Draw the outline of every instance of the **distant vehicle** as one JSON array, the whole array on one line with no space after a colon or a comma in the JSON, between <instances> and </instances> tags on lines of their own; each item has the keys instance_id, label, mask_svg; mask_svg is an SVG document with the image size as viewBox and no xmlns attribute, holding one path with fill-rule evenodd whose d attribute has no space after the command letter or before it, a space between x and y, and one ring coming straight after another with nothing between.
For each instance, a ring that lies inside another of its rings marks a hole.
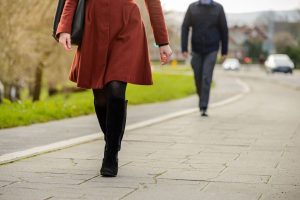
<instances>
[{"instance_id":1,"label":"distant vehicle","mask_svg":"<svg viewBox=\"0 0 300 200\"><path fill-rule=\"evenodd\" d=\"M284 54L273 54L269 56L265 62L265 66L268 73L280 72L285 73L293 73L294 65L293 61L290 59L288 55Z\"/></svg>"},{"instance_id":2,"label":"distant vehicle","mask_svg":"<svg viewBox=\"0 0 300 200\"><path fill-rule=\"evenodd\" d=\"M223 67L223 69L228 70L239 70L240 68L240 63L238 59L234 58L227 58L222 65Z\"/></svg>"}]
</instances>

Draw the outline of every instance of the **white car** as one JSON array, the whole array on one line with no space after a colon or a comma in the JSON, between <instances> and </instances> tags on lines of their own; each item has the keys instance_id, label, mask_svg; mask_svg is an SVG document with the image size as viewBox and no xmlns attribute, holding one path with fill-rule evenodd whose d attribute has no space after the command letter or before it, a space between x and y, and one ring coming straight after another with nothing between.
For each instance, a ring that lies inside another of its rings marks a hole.
<instances>
[{"instance_id":1,"label":"white car","mask_svg":"<svg viewBox=\"0 0 300 200\"><path fill-rule=\"evenodd\" d=\"M289 73L293 73L294 65L293 61L290 59L288 55L284 54L273 54L269 56L265 62L265 65L267 72L271 73L278 72Z\"/></svg>"},{"instance_id":2,"label":"white car","mask_svg":"<svg viewBox=\"0 0 300 200\"><path fill-rule=\"evenodd\" d=\"M223 62L222 67L223 65L223 69L228 70L239 70L240 68L240 63L238 59L234 58L228 58Z\"/></svg>"}]
</instances>

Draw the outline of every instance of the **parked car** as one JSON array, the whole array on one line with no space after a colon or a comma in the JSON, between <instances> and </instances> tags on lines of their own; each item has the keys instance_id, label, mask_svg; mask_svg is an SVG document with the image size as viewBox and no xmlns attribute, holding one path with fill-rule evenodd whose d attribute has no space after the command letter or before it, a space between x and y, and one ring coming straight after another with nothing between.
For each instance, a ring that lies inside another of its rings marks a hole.
<instances>
[{"instance_id":1,"label":"parked car","mask_svg":"<svg viewBox=\"0 0 300 200\"><path fill-rule=\"evenodd\" d=\"M239 70L240 68L240 63L238 59L234 58L228 58L223 62L222 67L223 65L223 69L228 70Z\"/></svg>"},{"instance_id":2,"label":"parked car","mask_svg":"<svg viewBox=\"0 0 300 200\"><path fill-rule=\"evenodd\" d=\"M293 61L290 59L288 55L284 54L273 54L269 56L265 62L266 71L269 73L279 72L288 73L293 73L294 65Z\"/></svg>"}]
</instances>

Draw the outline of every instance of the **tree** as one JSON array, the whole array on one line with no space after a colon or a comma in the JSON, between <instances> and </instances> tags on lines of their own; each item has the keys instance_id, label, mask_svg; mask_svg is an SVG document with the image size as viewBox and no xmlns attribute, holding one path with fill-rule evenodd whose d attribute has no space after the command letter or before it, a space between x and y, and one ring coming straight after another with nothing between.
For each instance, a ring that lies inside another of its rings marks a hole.
<instances>
[{"instance_id":1,"label":"tree","mask_svg":"<svg viewBox=\"0 0 300 200\"><path fill-rule=\"evenodd\" d=\"M51 82L51 85L55 85L66 81L66 74L69 67L71 56L60 56L65 54L61 48L57 45L51 36L52 26L55 10L57 2L49 0L45 1L35 0L0 0L0 22L3 26L0 32L0 44L3 49L0 53L0 79L4 84L8 92L10 87L14 86L23 87L30 87L30 92L32 90L33 100L38 100L39 98L45 72L50 71L53 79L44 81Z\"/></svg>"},{"instance_id":2,"label":"tree","mask_svg":"<svg viewBox=\"0 0 300 200\"><path fill-rule=\"evenodd\" d=\"M262 41L256 38L251 38L246 41L245 40L244 46L246 54L248 57L253 58L251 59L255 62L258 62L261 55L265 55L267 53L263 51L263 48Z\"/></svg>"},{"instance_id":3,"label":"tree","mask_svg":"<svg viewBox=\"0 0 300 200\"><path fill-rule=\"evenodd\" d=\"M291 59L292 59L296 66L296 68L300 69L300 47L299 45L296 47L289 47L283 52L287 54L288 54Z\"/></svg>"},{"instance_id":4,"label":"tree","mask_svg":"<svg viewBox=\"0 0 300 200\"><path fill-rule=\"evenodd\" d=\"M288 32L278 32L280 33L276 33L274 37L274 45L275 43L276 50L278 53L282 53L284 51L289 47L293 47L297 46L297 42L295 38Z\"/></svg>"},{"instance_id":5,"label":"tree","mask_svg":"<svg viewBox=\"0 0 300 200\"><path fill-rule=\"evenodd\" d=\"M22 32L20 29L22 22L23 24L22 17L26 11L26 9L22 7L23 3L21 0L0 0L0 22L3 26L0 32L0 43L2 50L0 53L0 80L3 82L6 93L5 94L6 98L12 99L10 92L11 88L19 85L22 80L20 78L23 73L28 70L17 66L25 61L24 60L25 56L21 50L22 47L19 42L22 38Z\"/></svg>"}]
</instances>

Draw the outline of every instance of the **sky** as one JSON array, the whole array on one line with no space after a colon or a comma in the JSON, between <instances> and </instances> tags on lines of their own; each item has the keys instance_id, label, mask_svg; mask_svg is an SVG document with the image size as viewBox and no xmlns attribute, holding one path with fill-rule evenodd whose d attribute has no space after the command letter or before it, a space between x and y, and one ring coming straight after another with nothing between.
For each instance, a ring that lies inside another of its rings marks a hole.
<instances>
[{"instance_id":1,"label":"sky","mask_svg":"<svg viewBox=\"0 0 300 200\"><path fill-rule=\"evenodd\" d=\"M229 13L239 13L250 12L266 10L281 10L300 9L300 0L215 0L220 3L224 6L225 11ZM197 1L198 0L161 0L162 4L166 10L170 10L185 11L190 3Z\"/></svg>"}]
</instances>

